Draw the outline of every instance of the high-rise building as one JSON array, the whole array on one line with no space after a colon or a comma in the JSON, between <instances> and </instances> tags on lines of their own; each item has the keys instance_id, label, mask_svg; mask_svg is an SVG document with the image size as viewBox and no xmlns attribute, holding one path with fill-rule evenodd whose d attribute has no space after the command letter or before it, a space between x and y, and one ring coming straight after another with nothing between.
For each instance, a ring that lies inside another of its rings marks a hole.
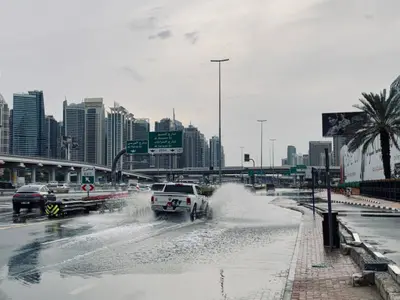
<instances>
[{"instance_id":1,"label":"high-rise building","mask_svg":"<svg viewBox=\"0 0 400 300\"><path fill-rule=\"evenodd\" d=\"M294 158L295 160L296 151L296 147L291 145L288 145L287 148L287 157L288 165L293 166L295 165Z\"/></svg>"},{"instance_id":2,"label":"high-rise building","mask_svg":"<svg viewBox=\"0 0 400 300\"><path fill-rule=\"evenodd\" d=\"M0 95L0 153L7 154L9 154L10 148L10 126L9 128L10 111L7 103L1 94Z\"/></svg>"},{"instance_id":3,"label":"high-rise building","mask_svg":"<svg viewBox=\"0 0 400 300\"><path fill-rule=\"evenodd\" d=\"M220 155L219 148L220 146L219 139L217 136L213 136L210 140L209 145L210 143L210 167L213 167L214 169L219 168ZM222 145L221 150L222 154L221 159L221 167L224 167L225 165L225 160L224 149Z\"/></svg>"},{"instance_id":4,"label":"high-rise building","mask_svg":"<svg viewBox=\"0 0 400 300\"><path fill-rule=\"evenodd\" d=\"M86 135L85 124L86 120L85 115L85 108L84 103L72 103L68 105L66 99L63 104L63 124L60 129L63 133L61 141L62 140L69 136L74 143L75 143L75 147L70 147L70 156L71 160L85 162L85 147ZM65 146L63 146L61 150L62 158L67 159Z\"/></svg>"},{"instance_id":5,"label":"high-rise building","mask_svg":"<svg viewBox=\"0 0 400 300\"><path fill-rule=\"evenodd\" d=\"M332 142L328 141L310 141L309 144L309 165L312 166L319 166L323 165L323 162L321 162L321 154L325 154L325 148L328 148L328 153L332 153Z\"/></svg>"},{"instance_id":6,"label":"high-rise building","mask_svg":"<svg viewBox=\"0 0 400 300\"><path fill-rule=\"evenodd\" d=\"M113 161L115 157L125 146L126 141L125 136L125 129L129 112L123 107L115 104L114 107L109 107L110 111L107 114L106 124L107 128L106 134L107 142L107 166L111 167ZM124 162L122 158L118 163L119 165L117 169L122 170L124 167Z\"/></svg>"},{"instance_id":7,"label":"high-rise building","mask_svg":"<svg viewBox=\"0 0 400 300\"><path fill-rule=\"evenodd\" d=\"M340 164L340 152L341 148L345 145L346 141L346 137L342 136L334 136L333 139L333 146L332 161L332 165L335 166L339 166Z\"/></svg>"},{"instance_id":8,"label":"high-rise building","mask_svg":"<svg viewBox=\"0 0 400 300\"><path fill-rule=\"evenodd\" d=\"M133 123L133 140L147 140L149 135L150 127L149 119L141 118L143 119L135 119ZM135 169L140 169L149 168L150 166L150 155L148 154L138 154L133 156L134 160L133 162L134 168Z\"/></svg>"},{"instance_id":9,"label":"high-rise building","mask_svg":"<svg viewBox=\"0 0 400 300\"><path fill-rule=\"evenodd\" d=\"M13 94L13 126L12 130L13 138L13 153L17 155L28 156L45 156L45 149L46 145L45 140L45 116L43 91L29 91L28 94Z\"/></svg>"},{"instance_id":10,"label":"high-rise building","mask_svg":"<svg viewBox=\"0 0 400 300\"><path fill-rule=\"evenodd\" d=\"M183 155L184 159L184 167L189 168L193 168L202 167L203 158L202 157L202 147L204 147L204 142L201 138L201 134L197 128L192 125L188 125L190 126L184 129Z\"/></svg>"},{"instance_id":11,"label":"high-rise building","mask_svg":"<svg viewBox=\"0 0 400 300\"><path fill-rule=\"evenodd\" d=\"M163 169L168 169L172 167L172 159L171 155L166 154L168 155L157 154L155 158L155 164L157 168ZM171 128L173 128L173 123L171 119L169 118L164 118L157 122L156 120L155 125L155 131L158 132L164 132L171 131Z\"/></svg>"},{"instance_id":12,"label":"high-rise building","mask_svg":"<svg viewBox=\"0 0 400 300\"><path fill-rule=\"evenodd\" d=\"M303 164L307 166L311 165L309 163L309 155L307 154L303 154Z\"/></svg>"},{"instance_id":13,"label":"high-rise building","mask_svg":"<svg viewBox=\"0 0 400 300\"><path fill-rule=\"evenodd\" d=\"M9 120L9 154L13 154L13 109L10 109Z\"/></svg>"},{"instance_id":14,"label":"high-rise building","mask_svg":"<svg viewBox=\"0 0 400 300\"><path fill-rule=\"evenodd\" d=\"M95 164L101 165L105 165L105 138L106 134L105 125L105 109L103 101L103 98L84 98L85 114L85 162Z\"/></svg>"},{"instance_id":15,"label":"high-rise building","mask_svg":"<svg viewBox=\"0 0 400 300\"><path fill-rule=\"evenodd\" d=\"M281 165L283 166L287 166L288 164L287 158L282 158L281 161Z\"/></svg>"},{"instance_id":16,"label":"high-rise building","mask_svg":"<svg viewBox=\"0 0 400 300\"><path fill-rule=\"evenodd\" d=\"M204 135L205 134L200 133L200 147L201 159L201 163L200 167L209 167L209 160L210 156L209 151L209 146L207 140Z\"/></svg>"},{"instance_id":17,"label":"high-rise building","mask_svg":"<svg viewBox=\"0 0 400 300\"><path fill-rule=\"evenodd\" d=\"M50 115L45 117L45 138L46 142L45 147L46 152L45 155L46 157L55 159L58 158L58 153L59 146L58 141L60 140L59 133L59 125L58 123L52 115Z\"/></svg>"}]
</instances>

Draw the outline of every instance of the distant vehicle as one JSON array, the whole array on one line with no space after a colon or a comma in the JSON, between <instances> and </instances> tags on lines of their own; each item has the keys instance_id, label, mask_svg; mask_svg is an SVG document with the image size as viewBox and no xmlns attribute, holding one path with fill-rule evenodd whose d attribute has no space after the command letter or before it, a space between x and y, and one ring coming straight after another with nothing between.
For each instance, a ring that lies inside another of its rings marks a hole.
<instances>
[{"instance_id":1,"label":"distant vehicle","mask_svg":"<svg viewBox=\"0 0 400 300\"><path fill-rule=\"evenodd\" d=\"M253 193L257 192L256 191L255 187L254 186L250 184L247 184L243 187L245 187L245 189Z\"/></svg>"},{"instance_id":2,"label":"distant vehicle","mask_svg":"<svg viewBox=\"0 0 400 300\"><path fill-rule=\"evenodd\" d=\"M13 210L15 214L19 214L22 208L27 208L29 211L33 208L39 208L42 215L45 213L45 203L48 201L56 201L56 196L53 191L49 189L46 185L26 185L19 188L13 196L12 202L13 206Z\"/></svg>"},{"instance_id":3,"label":"distant vehicle","mask_svg":"<svg viewBox=\"0 0 400 300\"><path fill-rule=\"evenodd\" d=\"M69 193L70 187L69 188L68 184L64 183L64 184L59 183L55 188L50 188L49 186L49 189L51 189L55 191L57 193Z\"/></svg>"},{"instance_id":4,"label":"distant vehicle","mask_svg":"<svg viewBox=\"0 0 400 300\"><path fill-rule=\"evenodd\" d=\"M173 213L188 213L191 221L196 220L200 215L208 216L209 207L208 198L204 196L199 186L194 184L182 183L167 183L162 191L155 191L151 197L151 208L156 216L162 212Z\"/></svg>"},{"instance_id":5,"label":"distant vehicle","mask_svg":"<svg viewBox=\"0 0 400 300\"><path fill-rule=\"evenodd\" d=\"M271 196L275 195L275 185L271 183L267 183L266 185L266 189L267 195L271 195Z\"/></svg>"}]
</instances>

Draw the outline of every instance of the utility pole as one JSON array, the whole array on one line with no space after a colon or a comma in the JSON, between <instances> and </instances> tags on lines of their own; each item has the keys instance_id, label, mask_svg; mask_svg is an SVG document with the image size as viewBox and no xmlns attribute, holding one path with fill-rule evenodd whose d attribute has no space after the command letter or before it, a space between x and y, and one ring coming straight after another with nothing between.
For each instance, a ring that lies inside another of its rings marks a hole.
<instances>
[{"instance_id":1,"label":"utility pole","mask_svg":"<svg viewBox=\"0 0 400 300\"><path fill-rule=\"evenodd\" d=\"M229 59L214 59L210 61L213 63L218 63L219 77L219 183L221 186L222 182L222 151L221 122L221 63L229 61Z\"/></svg>"},{"instance_id":2,"label":"utility pole","mask_svg":"<svg viewBox=\"0 0 400 300\"><path fill-rule=\"evenodd\" d=\"M263 174L263 123L267 121L266 119L261 119L263 120L257 120L257 122L259 122L261 126L261 142L260 140L261 144L260 149L261 153L260 158L260 170L262 173L260 174Z\"/></svg>"},{"instance_id":3,"label":"utility pole","mask_svg":"<svg viewBox=\"0 0 400 300\"><path fill-rule=\"evenodd\" d=\"M273 173L272 176L274 182L275 173L274 164L274 145L276 140L277 139L273 138L269 140L272 142L272 169Z\"/></svg>"}]
</instances>

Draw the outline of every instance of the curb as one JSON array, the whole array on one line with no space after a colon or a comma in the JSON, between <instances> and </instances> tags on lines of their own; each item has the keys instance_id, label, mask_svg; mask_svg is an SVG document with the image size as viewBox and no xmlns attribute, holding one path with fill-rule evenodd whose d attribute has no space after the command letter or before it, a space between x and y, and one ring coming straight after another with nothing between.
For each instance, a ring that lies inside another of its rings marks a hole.
<instances>
[{"instance_id":1,"label":"curb","mask_svg":"<svg viewBox=\"0 0 400 300\"><path fill-rule=\"evenodd\" d=\"M376 208L393 211L396 212L400 212L400 209L389 207L381 205L372 204L366 203L359 203L352 201L345 201L335 200L331 200L332 203L346 204L349 205L362 206L367 207ZM327 201L327 200L323 198L319 198L323 200L323 201Z\"/></svg>"}]
</instances>

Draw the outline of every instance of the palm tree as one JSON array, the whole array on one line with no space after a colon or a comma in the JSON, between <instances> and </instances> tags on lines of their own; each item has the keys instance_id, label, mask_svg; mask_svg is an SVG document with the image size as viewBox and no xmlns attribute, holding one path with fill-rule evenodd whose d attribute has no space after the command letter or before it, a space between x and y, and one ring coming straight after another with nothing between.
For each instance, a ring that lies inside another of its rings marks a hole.
<instances>
[{"instance_id":1,"label":"palm tree","mask_svg":"<svg viewBox=\"0 0 400 300\"><path fill-rule=\"evenodd\" d=\"M363 98L358 100L362 103L353 106L359 109L364 113L366 117L362 123L352 124L349 128L350 140L348 144L348 148L351 153L361 147L361 150L363 157L369 146L374 144L373 143L379 135L384 173L386 179L391 179L391 161L390 146L391 141L395 147L400 150L397 138L400 134L400 94L392 87L388 96L388 98L384 89L380 94L368 93L362 93Z\"/></svg>"}]
</instances>

